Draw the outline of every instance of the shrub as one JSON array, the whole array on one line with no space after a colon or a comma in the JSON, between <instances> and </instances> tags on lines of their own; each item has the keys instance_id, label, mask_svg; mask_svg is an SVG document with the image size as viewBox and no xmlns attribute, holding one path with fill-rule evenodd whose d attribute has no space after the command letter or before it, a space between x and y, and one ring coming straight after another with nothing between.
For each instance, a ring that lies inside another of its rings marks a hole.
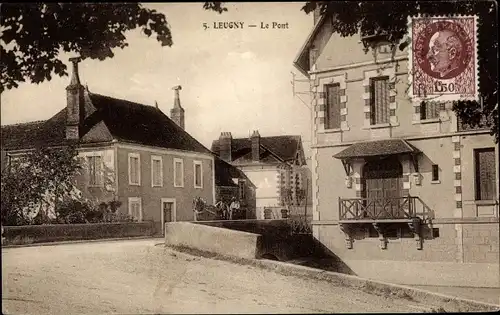
<instances>
[{"instance_id":1,"label":"shrub","mask_svg":"<svg viewBox=\"0 0 500 315\"><path fill-rule=\"evenodd\" d=\"M290 220L291 229L293 234L311 234L312 230L309 224L306 220L301 217L302 218L296 219L294 219Z\"/></svg>"},{"instance_id":2,"label":"shrub","mask_svg":"<svg viewBox=\"0 0 500 315\"><path fill-rule=\"evenodd\" d=\"M86 223L93 222L91 223L99 222L100 217L102 220L102 213L98 209L94 209L91 204L87 202L70 199L67 199L57 206L56 211L57 218L59 223L73 224L78 223Z\"/></svg>"}]
</instances>

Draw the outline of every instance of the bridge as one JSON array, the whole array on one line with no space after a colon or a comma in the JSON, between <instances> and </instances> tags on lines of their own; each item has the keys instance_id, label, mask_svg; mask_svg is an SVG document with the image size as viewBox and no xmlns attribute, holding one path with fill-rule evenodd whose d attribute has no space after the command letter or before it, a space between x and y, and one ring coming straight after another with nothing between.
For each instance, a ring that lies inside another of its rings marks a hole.
<instances>
[{"instance_id":1,"label":"bridge","mask_svg":"<svg viewBox=\"0 0 500 315\"><path fill-rule=\"evenodd\" d=\"M298 229L295 221L284 219L278 220L225 220L167 223L165 227L165 244L172 246L182 246L220 254L245 258L260 258L284 261L308 257L318 254L318 247L311 233Z\"/></svg>"}]
</instances>

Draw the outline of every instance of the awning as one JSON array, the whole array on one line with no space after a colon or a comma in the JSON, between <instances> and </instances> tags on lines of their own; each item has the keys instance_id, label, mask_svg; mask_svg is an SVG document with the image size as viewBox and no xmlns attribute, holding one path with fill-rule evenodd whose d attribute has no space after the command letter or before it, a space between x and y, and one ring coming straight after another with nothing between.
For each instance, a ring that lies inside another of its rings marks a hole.
<instances>
[{"instance_id":1,"label":"awning","mask_svg":"<svg viewBox=\"0 0 500 315\"><path fill-rule=\"evenodd\" d=\"M390 139L386 140L380 140L365 142L361 142L353 144L347 148L333 156L338 159L344 160L354 158L362 158L371 157L392 155L399 154L407 154L414 155L421 152L421 151L406 141L401 139Z\"/></svg>"}]
</instances>

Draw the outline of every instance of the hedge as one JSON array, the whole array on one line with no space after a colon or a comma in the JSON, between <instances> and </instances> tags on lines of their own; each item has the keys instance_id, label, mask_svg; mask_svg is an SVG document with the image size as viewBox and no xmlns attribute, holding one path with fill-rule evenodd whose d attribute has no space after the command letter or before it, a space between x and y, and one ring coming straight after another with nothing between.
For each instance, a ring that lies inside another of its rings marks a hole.
<instances>
[{"instance_id":1,"label":"hedge","mask_svg":"<svg viewBox=\"0 0 500 315\"><path fill-rule=\"evenodd\" d=\"M128 222L126 223L104 223L82 224L60 224L13 226L4 226L3 241L3 245L20 245L36 243L63 241L100 239L129 237L150 236L154 235L156 231L153 222Z\"/></svg>"}]
</instances>

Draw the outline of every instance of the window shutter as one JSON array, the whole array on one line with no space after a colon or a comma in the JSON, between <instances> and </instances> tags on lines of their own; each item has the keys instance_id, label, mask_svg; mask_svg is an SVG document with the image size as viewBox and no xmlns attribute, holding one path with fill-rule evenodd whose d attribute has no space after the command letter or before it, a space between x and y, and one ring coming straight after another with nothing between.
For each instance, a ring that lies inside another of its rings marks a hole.
<instances>
[{"instance_id":1,"label":"window shutter","mask_svg":"<svg viewBox=\"0 0 500 315\"><path fill-rule=\"evenodd\" d=\"M426 111L426 119L427 119L439 118L440 104L436 102L427 102L425 107Z\"/></svg>"},{"instance_id":2,"label":"window shutter","mask_svg":"<svg viewBox=\"0 0 500 315\"><path fill-rule=\"evenodd\" d=\"M336 129L340 128L341 123L340 114L341 113L340 106L340 84L336 84L332 85L326 85L327 99L327 129Z\"/></svg>"},{"instance_id":3,"label":"window shutter","mask_svg":"<svg viewBox=\"0 0 500 315\"><path fill-rule=\"evenodd\" d=\"M94 160L96 164L95 167L95 179L97 185L101 185L102 183L103 175L102 159L100 156L96 156Z\"/></svg>"},{"instance_id":4,"label":"window shutter","mask_svg":"<svg viewBox=\"0 0 500 315\"><path fill-rule=\"evenodd\" d=\"M494 149L482 149L476 151L476 182L477 184L476 199L481 200L492 200L496 199L495 174L495 153Z\"/></svg>"},{"instance_id":5,"label":"window shutter","mask_svg":"<svg viewBox=\"0 0 500 315\"><path fill-rule=\"evenodd\" d=\"M389 123L389 98L389 86L387 77L382 78L376 78L372 79L371 97L372 101L372 124Z\"/></svg>"}]
</instances>

